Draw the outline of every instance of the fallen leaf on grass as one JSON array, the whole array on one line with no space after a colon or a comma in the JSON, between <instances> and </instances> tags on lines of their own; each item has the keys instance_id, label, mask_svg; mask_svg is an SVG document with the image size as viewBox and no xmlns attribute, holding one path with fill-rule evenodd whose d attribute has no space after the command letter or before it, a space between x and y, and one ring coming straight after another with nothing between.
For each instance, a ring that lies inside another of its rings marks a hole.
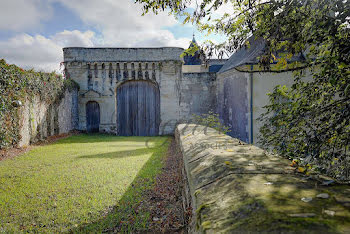
<instances>
[{"instance_id":1,"label":"fallen leaf on grass","mask_svg":"<svg viewBox=\"0 0 350 234\"><path fill-rule=\"evenodd\" d=\"M334 216L336 212L334 211L328 210L324 210L324 213L331 216Z\"/></svg>"},{"instance_id":2,"label":"fallen leaf on grass","mask_svg":"<svg viewBox=\"0 0 350 234\"><path fill-rule=\"evenodd\" d=\"M305 197L301 198L301 201L308 203L308 202L312 201L312 198L310 197Z\"/></svg>"},{"instance_id":3,"label":"fallen leaf on grass","mask_svg":"<svg viewBox=\"0 0 350 234\"><path fill-rule=\"evenodd\" d=\"M298 167L297 171L301 173L304 173L306 170L306 168L300 167Z\"/></svg>"},{"instance_id":4,"label":"fallen leaf on grass","mask_svg":"<svg viewBox=\"0 0 350 234\"><path fill-rule=\"evenodd\" d=\"M326 199L329 198L329 194L325 193L320 193L322 194L319 194L315 197L320 198Z\"/></svg>"}]
</instances>

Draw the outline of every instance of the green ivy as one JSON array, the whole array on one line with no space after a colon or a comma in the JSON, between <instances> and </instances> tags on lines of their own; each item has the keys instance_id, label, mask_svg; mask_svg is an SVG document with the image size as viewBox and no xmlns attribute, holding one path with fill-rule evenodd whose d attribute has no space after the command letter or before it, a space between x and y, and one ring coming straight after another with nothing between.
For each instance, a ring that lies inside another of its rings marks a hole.
<instances>
[{"instance_id":1,"label":"green ivy","mask_svg":"<svg viewBox=\"0 0 350 234\"><path fill-rule=\"evenodd\" d=\"M34 96L39 96L41 100L48 103L52 103L58 100L64 93L66 89L71 90L75 88L79 88L77 83L70 79L65 79L60 75L59 75L54 72L50 73L36 72L33 70L25 70L15 65L8 65L5 60L1 58L0 63L0 143L0 149L6 148L17 145L20 139L19 130L20 126L19 125L20 119L19 106L27 99L32 100Z\"/></svg>"}]
</instances>

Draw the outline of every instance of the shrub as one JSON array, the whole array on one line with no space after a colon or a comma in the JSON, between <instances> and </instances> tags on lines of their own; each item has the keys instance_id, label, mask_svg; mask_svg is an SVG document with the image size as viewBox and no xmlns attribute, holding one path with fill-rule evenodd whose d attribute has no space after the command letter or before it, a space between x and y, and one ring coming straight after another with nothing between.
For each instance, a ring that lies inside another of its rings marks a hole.
<instances>
[{"instance_id":1,"label":"shrub","mask_svg":"<svg viewBox=\"0 0 350 234\"><path fill-rule=\"evenodd\" d=\"M220 133L227 134L229 131L230 133L229 127L224 125L220 122L219 114L209 111L209 113L207 114L201 114L199 115L195 114L191 115L193 116L193 120L192 121L197 124L212 128L220 132Z\"/></svg>"}]
</instances>

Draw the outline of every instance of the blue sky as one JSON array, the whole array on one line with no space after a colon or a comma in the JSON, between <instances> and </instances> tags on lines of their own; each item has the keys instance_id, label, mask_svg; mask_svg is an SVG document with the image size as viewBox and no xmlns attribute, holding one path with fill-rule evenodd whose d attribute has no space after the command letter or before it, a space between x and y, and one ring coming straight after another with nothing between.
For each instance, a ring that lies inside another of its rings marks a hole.
<instances>
[{"instance_id":1,"label":"blue sky","mask_svg":"<svg viewBox=\"0 0 350 234\"><path fill-rule=\"evenodd\" d=\"M201 34L190 24L183 25L173 17L164 12L158 15L150 14L141 17L141 5L135 4L130 0L1 0L0 17L0 58L5 58L9 63L13 63L26 68L33 68L48 71L57 70L62 59L62 48L71 46L92 47L154 47L171 46L187 48L194 32L199 43L207 39L218 41L222 40L223 36L215 35L206 37Z\"/></svg>"}]
</instances>

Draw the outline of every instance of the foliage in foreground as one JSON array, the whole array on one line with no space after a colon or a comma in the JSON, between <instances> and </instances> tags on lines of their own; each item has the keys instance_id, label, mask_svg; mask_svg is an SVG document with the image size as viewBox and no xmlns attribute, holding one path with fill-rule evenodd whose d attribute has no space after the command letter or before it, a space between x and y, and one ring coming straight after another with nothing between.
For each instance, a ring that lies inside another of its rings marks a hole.
<instances>
[{"instance_id":1,"label":"foliage in foreground","mask_svg":"<svg viewBox=\"0 0 350 234\"><path fill-rule=\"evenodd\" d=\"M309 163L314 164L316 169L341 179L350 179L349 157L350 143L350 21L350 0L210 0L202 1L180 0L135 0L143 5L144 13L168 10L177 17L184 16L184 23L191 22L197 25L199 30L209 33L221 33L227 37L227 41L216 45L209 40L203 47L209 57L216 52L218 56L230 53L243 46L249 46L248 37L264 38L266 45L266 49L264 54L260 56L260 63L263 69L268 71L272 62L277 63L277 67L290 69L300 67L296 62L290 63L291 56L303 54L305 58L304 64L313 77L312 81L307 81L303 78L305 71L296 71L294 85L288 89L284 87L276 87L270 97L271 103L266 107L267 113L261 118L263 122L261 142L266 148L270 148L287 157L300 160L303 164ZM219 10L227 12L219 16L214 14ZM194 6L195 10L190 12L186 9Z\"/></svg>"},{"instance_id":2,"label":"foliage in foreground","mask_svg":"<svg viewBox=\"0 0 350 234\"><path fill-rule=\"evenodd\" d=\"M192 123L193 121L196 125L197 124L212 128L218 131L223 134L228 134L226 133L230 132L229 127L222 124L221 122L218 114L211 111L210 110L208 114L199 114L201 115L193 114L192 118L193 116Z\"/></svg>"},{"instance_id":3,"label":"foliage in foreground","mask_svg":"<svg viewBox=\"0 0 350 234\"><path fill-rule=\"evenodd\" d=\"M66 89L71 89L78 86L75 82L70 79L65 79L55 73L48 73L36 72L32 70L24 70L14 65L7 64L5 60L1 59L0 62L0 138L0 149L16 145L20 139L19 138L19 111L18 113L19 101L23 103L27 98L30 102L35 94L45 101L48 103L53 103L59 100Z\"/></svg>"},{"instance_id":4,"label":"foliage in foreground","mask_svg":"<svg viewBox=\"0 0 350 234\"><path fill-rule=\"evenodd\" d=\"M92 135L81 134L60 140L53 144L38 147L27 153L12 159L8 159L0 162L0 233L17 233L22 232L47 233L70 232L97 233L114 230L125 232L145 229L149 220L148 211L138 212L136 208L143 199L143 192L153 186L155 177L161 170L163 157L167 154L168 144L168 137L120 137L100 134Z\"/></svg>"}]
</instances>

